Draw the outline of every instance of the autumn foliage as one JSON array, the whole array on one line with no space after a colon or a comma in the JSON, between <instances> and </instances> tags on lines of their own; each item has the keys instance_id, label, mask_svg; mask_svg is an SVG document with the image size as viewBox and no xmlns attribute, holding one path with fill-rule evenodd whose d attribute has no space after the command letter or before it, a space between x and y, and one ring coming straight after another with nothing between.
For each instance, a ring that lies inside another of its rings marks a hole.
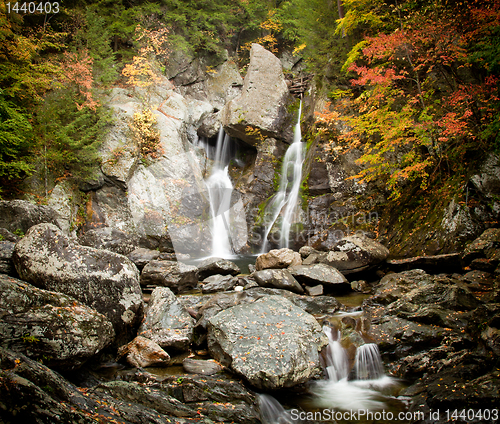
<instances>
[{"instance_id":1,"label":"autumn foliage","mask_svg":"<svg viewBox=\"0 0 500 424\"><path fill-rule=\"evenodd\" d=\"M363 181L378 179L384 181L393 198L400 197L402 188L410 182L418 184L421 189L426 189L430 181L456 173L466 176L468 162L475 157L500 146L499 137L500 124L498 51L492 53L500 26L500 2L469 2L458 7L451 6L445 1L414 10L409 2L402 2L395 11L393 21L385 25L385 30L374 36L366 36L354 49L346 68L352 77L350 91L317 117L317 122L324 131L329 131L341 121L350 129L331 139L343 148L363 147L363 156L358 160L363 170L355 177Z\"/></svg>"}]
</instances>

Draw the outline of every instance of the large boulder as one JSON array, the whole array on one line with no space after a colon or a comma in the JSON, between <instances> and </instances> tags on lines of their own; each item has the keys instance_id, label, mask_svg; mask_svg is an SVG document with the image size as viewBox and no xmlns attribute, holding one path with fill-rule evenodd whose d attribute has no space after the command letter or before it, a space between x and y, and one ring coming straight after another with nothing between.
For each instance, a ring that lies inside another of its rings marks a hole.
<instances>
[{"instance_id":1,"label":"large boulder","mask_svg":"<svg viewBox=\"0 0 500 424\"><path fill-rule=\"evenodd\" d=\"M31 228L15 247L13 260L20 278L40 288L60 292L71 296L106 316L113 325L118 344L129 341L142 318L143 308L143 300L139 280L139 272L133 263L126 257L112 252L79 245L69 240L58 227L52 224L39 224Z\"/></svg>"},{"instance_id":2,"label":"large boulder","mask_svg":"<svg viewBox=\"0 0 500 424\"><path fill-rule=\"evenodd\" d=\"M320 373L319 351L329 342L315 318L285 299L277 296L265 296L252 303L238 305L221 312L209 319L208 332L208 346L213 357L221 363L244 377L254 386L261 389L275 389L294 386L305 382Z\"/></svg>"},{"instance_id":3,"label":"large boulder","mask_svg":"<svg viewBox=\"0 0 500 424\"><path fill-rule=\"evenodd\" d=\"M168 287L175 293L180 293L188 291L196 287L198 282L197 267L174 261L152 260L142 270L140 281L141 285L146 286L155 286Z\"/></svg>"},{"instance_id":4,"label":"large boulder","mask_svg":"<svg viewBox=\"0 0 500 424\"><path fill-rule=\"evenodd\" d=\"M149 303L149 307L144 321L139 330L139 335L154 341L163 348L171 348L177 350L187 350L193 339L193 334L194 320L184 307L168 287L157 287L152 293Z\"/></svg>"},{"instance_id":5,"label":"large boulder","mask_svg":"<svg viewBox=\"0 0 500 424\"><path fill-rule=\"evenodd\" d=\"M333 288L337 290L345 290L350 289L350 285L345 276L334 267L324 264L314 264L310 265L303 265L291 267L289 270L292 275L300 282L304 284L311 285L321 284L326 287Z\"/></svg>"},{"instance_id":6,"label":"large boulder","mask_svg":"<svg viewBox=\"0 0 500 424\"><path fill-rule=\"evenodd\" d=\"M2 335L0 346L26 355L33 359L38 360L51 367L66 370L78 368L87 360L113 341L114 333L112 324L101 314L71 297L63 294L40 289L22 281L0 274L0 331Z\"/></svg>"},{"instance_id":7,"label":"large boulder","mask_svg":"<svg viewBox=\"0 0 500 424\"><path fill-rule=\"evenodd\" d=\"M267 287L288 290L297 293L301 294L305 291L302 287L293 276L287 269L265 269L267 270L255 271L252 275L256 282L262 287Z\"/></svg>"},{"instance_id":8,"label":"large boulder","mask_svg":"<svg viewBox=\"0 0 500 424\"><path fill-rule=\"evenodd\" d=\"M50 207L42 205L37 205L27 201L21 200L13 200L11 201L0 201L0 227L5 228L12 232L19 232L26 233L31 226L42 223L51 223L58 226L59 215Z\"/></svg>"},{"instance_id":9,"label":"large boulder","mask_svg":"<svg viewBox=\"0 0 500 424\"><path fill-rule=\"evenodd\" d=\"M238 283L238 279L230 275L221 275L217 274L206 278L202 283L203 284L202 291L203 294L213 293L232 290Z\"/></svg>"},{"instance_id":10,"label":"large boulder","mask_svg":"<svg viewBox=\"0 0 500 424\"><path fill-rule=\"evenodd\" d=\"M271 250L267 253L259 255L256 261L256 270L259 271L265 269L275 269L286 268L294 266L301 265L302 261L301 257L299 253L287 248L283 248L281 249L275 249Z\"/></svg>"},{"instance_id":11,"label":"large boulder","mask_svg":"<svg viewBox=\"0 0 500 424\"><path fill-rule=\"evenodd\" d=\"M198 274L200 279L204 279L209 276L218 274L223 275L236 275L240 273L240 268L234 263L228 260L221 258L214 257L205 259L198 267Z\"/></svg>"},{"instance_id":12,"label":"large boulder","mask_svg":"<svg viewBox=\"0 0 500 424\"><path fill-rule=\"evenodd\" d=\"M243 83L242 96L228 102L222 110L222 123L227 133L248 143L254 145L261 141L263 137L271 137L286 140L291 143L293 137L291 121L286 107L290 97L283 73L281 64L278 58L258 44L252 44L249 67ZM248 126L259 130L258 133L250 133L246 130Z\"/></svg>"},{"instance_id":13,"label":"large boulder","mask_svg":"<svg viewBox=\"0 0 500 424\"><path fill-rule=\"evenodd\" d=\"M325 257L320 259L319 262L335 267L344 274L348 274L369 269L371 267L380 263L386 259L389 254L389 250L380 243L370 238L363 234L357 234L345 237L338 241L328 253Z\"/></svg>"}]
</instances>

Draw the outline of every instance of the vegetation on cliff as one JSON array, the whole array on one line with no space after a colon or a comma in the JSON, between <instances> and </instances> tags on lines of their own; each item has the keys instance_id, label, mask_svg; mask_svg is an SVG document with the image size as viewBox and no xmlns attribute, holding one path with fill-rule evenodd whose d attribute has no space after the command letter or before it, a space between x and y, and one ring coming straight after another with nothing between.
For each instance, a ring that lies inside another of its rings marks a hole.
<instances>
[{"instance_id":1,"label":"vegetation on cliff","mask_svg":"<svg viewBox=\"0 0 500 424\"><path fill-rule=\"evenodd\" d=\"M319 0L243 0L235 2L230 0L136 2L99 0L59 3L59 13L28 13L2 1L0 7L0 184L4 196L15 195L18 183L33 172L78 180L86 179L99 163L98 148L105 134L109 116L100 102L107 89L114 86L151 79L156 73L166 73L170 52L174 49L212 57L223 57L227 49L244 66L249 44L254 41L277 53L292 49L304 57L308 70L316 74L316 84L330 95L331 106L317 117L316 127L333 150L361 148L364 153L359 162L363 169L357 178L365 181L376 180L383 183L392 199L414 198L415 194L450 187L449 196L460 193L485 153L499 149L500 112L498 87L500 47L498 36L500 29L500 0L458 3L449 1Z\"/></svg>"}]
</instances>

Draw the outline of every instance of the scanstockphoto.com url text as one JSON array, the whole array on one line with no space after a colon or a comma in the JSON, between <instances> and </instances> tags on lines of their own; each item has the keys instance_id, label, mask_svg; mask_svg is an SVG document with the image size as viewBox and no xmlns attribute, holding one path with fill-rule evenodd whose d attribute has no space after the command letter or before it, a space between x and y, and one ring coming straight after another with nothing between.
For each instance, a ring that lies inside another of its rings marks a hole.
<instances>
[{"instance_id":1,"label":"scanstockphoto.com url text","mask_svg":"<svg viewBox=\"0 0 500 424\"><path fill-rule=\"evenodd\" d=\"M293 421L309 421L324 422L349 421L356 422L361 421L386 423L391 422L404 422L409 423L425 421L438 422L438 421L453 422L497 422L499 417L499 409L459 409L431 410L424 413L423 411L412 411L401 412L360 410L341 411L332 409L325 409L318 411L303 411L296 409L290 409L290 415Z\"/></svg>"}]
</instances>

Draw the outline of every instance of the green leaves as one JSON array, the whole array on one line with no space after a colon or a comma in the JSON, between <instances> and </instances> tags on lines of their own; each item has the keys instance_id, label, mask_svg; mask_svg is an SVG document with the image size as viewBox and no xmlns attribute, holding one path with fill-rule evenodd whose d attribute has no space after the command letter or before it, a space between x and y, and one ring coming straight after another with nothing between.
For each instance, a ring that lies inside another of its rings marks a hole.
<instances>
[{"instance_id":1,"label":"green leaves","mask_svg":"<svg viewBox=\"0 0 500 424\"><path fill-rule=\"evenodd\" d=\"M19 110L12 103L7 101L4 96L0 93L0 179L17 179L22 178L31 173L33 169L33 165L29 163L28 149L33 132L33 130L26 113Z\"/></svg>"}]
</instances>

